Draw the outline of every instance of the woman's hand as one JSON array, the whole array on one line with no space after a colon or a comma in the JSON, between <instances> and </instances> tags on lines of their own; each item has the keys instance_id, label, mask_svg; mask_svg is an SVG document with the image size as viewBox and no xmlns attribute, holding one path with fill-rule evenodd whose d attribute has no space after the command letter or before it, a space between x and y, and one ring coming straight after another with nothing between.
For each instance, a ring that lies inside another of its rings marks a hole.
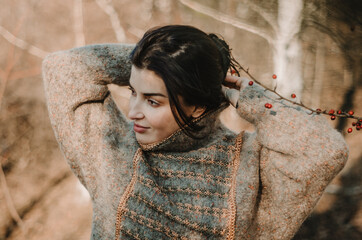
<instances>
[{"instance_id":1,"label":"woman's hand","mask_svg":"<svg viewBox=\"0 0 362 240\"><path fill-rule=\"evenodd\" d=\"M249 79L248 79L244 77L233 76L227 75L229 76L226 76L225 80L222 86L222 91L225 96L234 107L237 108L238 106L238 101L241 89L242 90L243 89L248 85Z\"/></svg>"}]
</instances>

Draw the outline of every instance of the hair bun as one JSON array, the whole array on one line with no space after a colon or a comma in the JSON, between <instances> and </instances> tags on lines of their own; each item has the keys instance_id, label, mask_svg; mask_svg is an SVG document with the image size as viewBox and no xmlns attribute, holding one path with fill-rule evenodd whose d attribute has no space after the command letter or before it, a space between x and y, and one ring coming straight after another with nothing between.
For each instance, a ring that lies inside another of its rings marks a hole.
<instances>
[{"instance_id":1,"label":"hair bun","mask_svg":"<svg viewBox=\"0 0 362 240\"><path fill-rule=\"evenodd\" d=\"M222 39L215 34L211 33L212 34L208 34L208 35L213 41L216 45L220 53L222 62L222 68L225 76L230 66L231 61L230 50L230 49L227 43Z\"/></svg>"}]
</instances>

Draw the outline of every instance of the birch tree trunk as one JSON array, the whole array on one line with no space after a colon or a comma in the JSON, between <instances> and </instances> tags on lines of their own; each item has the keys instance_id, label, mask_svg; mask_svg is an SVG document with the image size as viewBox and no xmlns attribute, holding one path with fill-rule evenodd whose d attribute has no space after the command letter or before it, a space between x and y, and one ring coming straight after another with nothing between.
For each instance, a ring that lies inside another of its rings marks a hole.
<instances>
[{"instance_id":1,"label":"birch tree trunk","mask_svg":"<svg viewBox=\"0 0 362 240\"><path fill-rule=\"evenodd\" d=\"M301 96L303 83L302 72L302 51L301 42L298 35L301 30L302 16L303 4L303 0L296 0L292 1L288 0L278 0L278 8L277 25L278 23L277 33L274 40L273 52L274 72L277 76L276 82L275 83L277 87L277 92L278 92L285 97L289 97L291 93L295 93L297 96Z\"/></svg>"},{"instance_id":2,"label":"birch tree trunk","mask_svg":"<svg viewBox=\"0 0 362 240\"><path fill-rule=\"evenodd\" d=\"M251 9L260 15L269 25L275 34L271 34L267 28L258 26L241 19L228 15L192 0L178 0L184 5L196 11L206 15L230 26L245 30L265 39L270 45L273 51L273 55L274 73L278 76L274 84L277 85L277 92L288 98L291 93L295 93L300 98L303 86L302 67L302 50L301 41L299 38L303 16L303 0L278 0L278 13L276 17L261 7L261 3L256 3L251 0L246 1L245 4L249 5Z\"/></svg>"},{"instance_id":3,"label":"birch tree trunk","mask_svg":"<svg viewBox=\"0 0 362 240\"><path fill-rule=\"evenodd\" d=\"M85 39L83 25L83 5L82 0L74 0L73 3L74 8L73 9L74 23L73 27L75 36L75 46L77 47L84 46L85 44Z\"/></svg>"}]
</instances>

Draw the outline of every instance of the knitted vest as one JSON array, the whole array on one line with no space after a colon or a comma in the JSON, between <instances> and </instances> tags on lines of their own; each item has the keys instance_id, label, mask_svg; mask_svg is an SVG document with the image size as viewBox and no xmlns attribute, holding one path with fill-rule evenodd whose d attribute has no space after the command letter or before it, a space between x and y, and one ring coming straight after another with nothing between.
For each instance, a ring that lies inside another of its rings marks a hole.
<instances>
[{"instance_id":1,"label":"knitted vest","mask_svg":"<svg viewBox=\"0 0 362 240\"><path fill-rule=\"evenodd\" d=\"M232 239L234 235L235 218L236 214L235 195L235 177L240 159L239 155L241 147L242 133L237 136L230 132L225 135L226 130L219 123L216 129L211 126L216 124L215 117L211 117L212 125L209 116L207 126L202 132L204 138L200 140L189 138L181 129L160 143L141 146L134 155L133 162L133 174L130 182L121 198L117 211L116 239L205 239ZM223 137L210 142L205 135L212 128L218 132L212 134L222 133ZM199 149L192 149L197 145ZM201 142L203 147L199 148Z\"/></svg>"}]
</instances>

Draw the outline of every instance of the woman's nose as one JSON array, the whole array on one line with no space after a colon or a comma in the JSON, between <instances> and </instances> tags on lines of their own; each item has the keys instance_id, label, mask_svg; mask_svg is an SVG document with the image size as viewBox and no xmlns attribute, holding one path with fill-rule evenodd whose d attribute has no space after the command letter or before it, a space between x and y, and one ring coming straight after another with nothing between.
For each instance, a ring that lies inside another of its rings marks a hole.
<instances>
[{"instance_id":1,"label":"woman's nose","mask_svg":"<svg viewBox=\"0 0 362 240\"><path fill-rule=\"evenodd\" d=\"M137 103L137 100L130 100L129 107L128 117L132 120L141 119L144 117L144 113L143 115L141 107L139 103Z\"/></svg>"}]
</instances>

